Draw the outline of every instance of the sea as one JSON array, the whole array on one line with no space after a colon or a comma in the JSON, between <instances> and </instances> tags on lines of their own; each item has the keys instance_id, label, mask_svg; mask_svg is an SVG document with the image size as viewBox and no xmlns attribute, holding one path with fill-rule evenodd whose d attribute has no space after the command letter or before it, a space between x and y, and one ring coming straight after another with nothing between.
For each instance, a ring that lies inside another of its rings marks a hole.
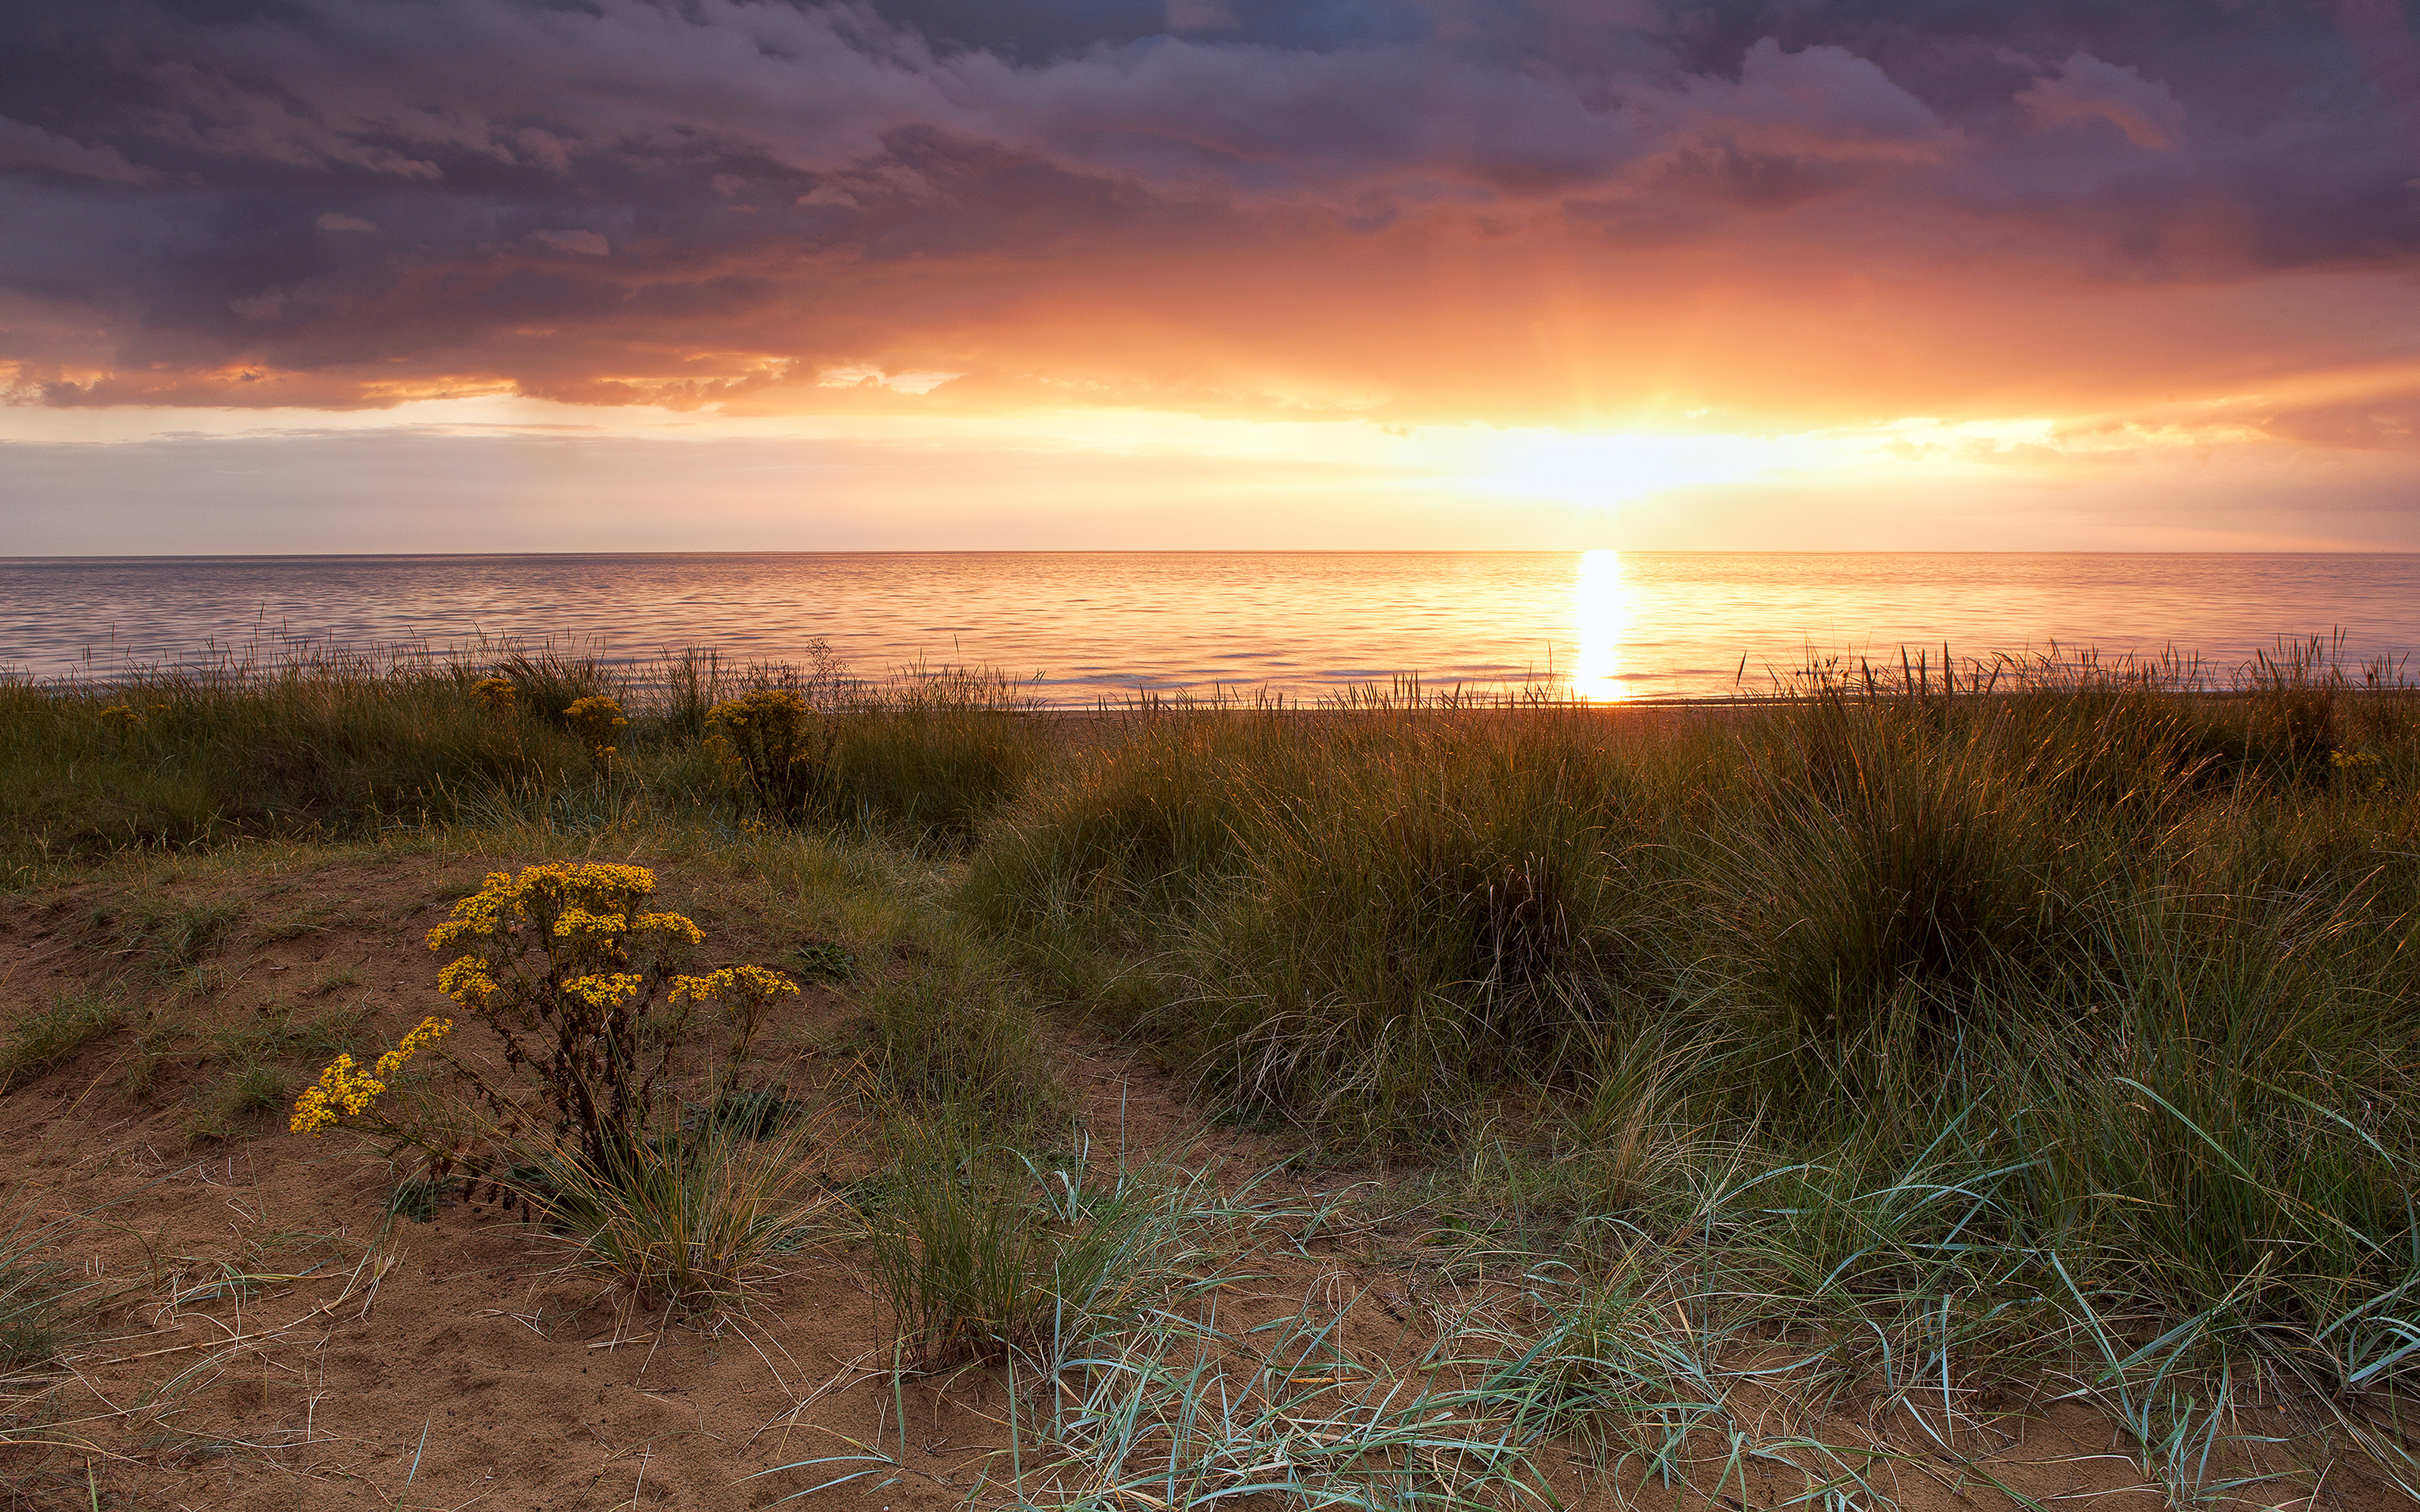
<instances>
[{"instance_id":1,"label":"sea","mask_svg":"<svg viewBox=\"0 0 2420 1512\"><path fill-rule=\"evenodd\" d=\"M640 666L678 648L713 648L730 664L804 661L821 649L860 677L979 669L1015 683L1036 703L1081 708L1148 694L1312 701L1367 687L1631 701L1722 698L1782 687L1811 667L2007 664L2042 657L2166 658L2222 684L2257 659L2319 640L2341 661L2393 669L2420 647L2420 555L1592 552L1014 552L0 558L0 668L39 679L106 678L133 669L247 658L256 664L308 651L485 656L504 645L550 645Z\"/></svg>"}]
</instances>

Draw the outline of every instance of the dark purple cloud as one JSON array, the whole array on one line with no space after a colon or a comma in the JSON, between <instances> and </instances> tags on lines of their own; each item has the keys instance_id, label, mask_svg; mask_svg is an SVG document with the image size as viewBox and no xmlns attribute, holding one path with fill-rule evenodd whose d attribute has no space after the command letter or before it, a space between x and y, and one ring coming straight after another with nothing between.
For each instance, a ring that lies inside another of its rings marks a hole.
<instances>
[{"instance_id":1,"label":"dark purple cloud","mask_svg":"<svg viewBox=\"0 0 2420 1512\"><path fill-rule=\"evenodd\" d=\"M632 0L287 0L171 5L103 0L14 22L0 45L0 349L20 397L47 402L363 403L500 384L569 398L693 400L807 388L816 371L852 364L970 372L963 394L1040 384L1125 396L1249 391L1256 360L1281 377L1318 364L1329 388L1384 385L1406 414L1450 411L1459 373L1495 362L1504 325L1692 297L1669 254L1703 251L1702 297L1820 301L1854 271L1898 269L1911 292L1876 319L1960 319L1945 288L2161 286L2317 270L2406 270L2420 246L2420 159L2408 18L2383 4L1681 4L1443 0L1422 5L1194 0L848 5ZM1407 371L1383 328L1415 300L1445 346ZM1527 312L1489 279L1538 286ZM1325 349L1308 356L1288 344L1314 325Z\"/></svg>"}]
</instances>

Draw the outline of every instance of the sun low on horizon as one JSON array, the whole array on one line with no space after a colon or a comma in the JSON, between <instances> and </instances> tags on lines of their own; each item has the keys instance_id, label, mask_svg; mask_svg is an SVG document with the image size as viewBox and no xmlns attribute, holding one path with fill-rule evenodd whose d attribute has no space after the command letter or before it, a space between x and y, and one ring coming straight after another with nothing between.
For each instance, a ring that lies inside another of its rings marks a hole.
<instances>
[{"instance_id":1,"label":"sun low on horizon","mask_svg":"<svg viewBox=\"0 0 2420 1512\"><path fill-rule=\"evenodd\" d=\"M2407 8L2378 0L2314 7L1981 5L1932 17L1846 4L1688 6L1445 0L1394 7L1209 0L1032 4L453 0L181 6L130 0L23 23L0 58L0 554L610 549L1297 548L2392 550L2420 548L2420 51Z\"/></svg>"}]
</instances>

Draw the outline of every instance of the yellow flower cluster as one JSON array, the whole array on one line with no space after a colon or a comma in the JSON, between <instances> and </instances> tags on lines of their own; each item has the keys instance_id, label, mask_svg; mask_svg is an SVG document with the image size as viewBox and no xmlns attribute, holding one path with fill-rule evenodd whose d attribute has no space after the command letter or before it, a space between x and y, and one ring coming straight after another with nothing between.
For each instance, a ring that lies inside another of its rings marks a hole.
<instances>
[{"instance_id":1,"label":"yellow flower cluster","mask_svg":"<svg viewBox=\"0 0 2420 1512\"><path fill-rule=\"evenodd\" d=\"M613 732L626 726L628 721L617 701L608 696L591 695L575 701L564 709L564 716L574 731L599 759L613 755L615 748L612 745Z\"/></svg>"},{"instance_id":2,"label":"yellow flower cluster","mask_svg":"<svg viewBox=\"0 0 2420 1512\"><path fill-rule=\"evenodd\" d=\"M2335 750L2330 753L2331 764L2338 770L2350 775L2366 769L2375 769L2381 765L2381 757L2374 751L2356 751ZM2384 775L2373 771L2369 784L2371 794L2383 794L2389 785Z\"/></svg>"},{"instance_id":3,"label":"yellow flower cluster","mask_svg":"<svg viewBox=\"0 0 2420 1512\"><path fill-rule=\"evenodd\" d=\"M350 1056L341 1054L323 1072L318 1083L302 1093L288 1125L290 1132L316 1134L335 1122L340 1115L357 1116L366 1111L386 1088L384 1083L358 1068Z\"/></svg>"},{"instance_id":4,"label":"yellow flower cluster","mask_svg":"<svg viewBox=\"0 0 2420 1512\"><path fill-rule=\"evenodd\" d=\"M515 693L513 683L502 676L489 676L475 683L470 690L483 706L492 713L502 714L513 708Z\"/></svg>"},{"instance_id":5,"label":"yellow flower cluster","mask_svg":"<svg viewBox=\"0 0 2420 1512\"><path fill-rule=\"evenodd\" d=\"M323 1071L317 1084L302 1092L289 1121L289 1132L317 1134L345 1116L359 1116L368 1111L387 1088L387 1081L419 1052L447 1036L453 1027L452 1020L429 1016L405 1035L397 1046L379 1057L374 1072L362 1070L349 1054L341 1054Z\"/></svg>"},{"instance_id":6,"label":"yellow flower cluster","mask_svg":"<svg viewBox=\"0 0 2420 1512\"><path fill-rule=\"evenodd\" d=\"M557 918L553 927L553 934L565 937L586 937L594 939L610 939L626 932L628 926L627 916L622 914L599 914L575 905L565 910Z\"/></svg>"},{"instance_id":7,"label":"yellow flower cluster","mask_svg":"<svg viewBox=\"0 0 2420 1512\"><path fill-rule=\"evenodd\" d=\"M431 1015L405 1035L396 1048L382 1055L375 1066L379 1077L391 1077L420 1051L446 1037L451 1031L453 1021Z\"/></svg>"},{"instance_id":8,"label":"yellow flower cluster","mask_svg":"<svg viewBox=\"0 0 2420 1512\"><path fill-rule=\"evenodd\" d=\"M551 901L563 907L558 918L577 913L595 915L627 915L630 903L656 890L654 872L643 867L606 863L549 863L523 868L516 877L503 872L489 873L479 892L456 903L453 918L430 931L427 938L430 949L441 949L475 935L493 936L507 920L530 918L534 904Z\"/></svg>"},{"instance_id":9,"label":"yellow flower cluster","mask_svg":"<svg viewBox=\"0 0 2420 1512\"><path fill-rule=\"evenodd\" d=\"M116 729L121 735L131 735L140 723L140 716L130 705L121 703L109 706L100 711L99 717L101 720Z\"/></svg>"},{"instance_id":10,"label":"yellow flower cluster","mask_svg":"<svg viewBox=\"0 0 2420 1512\"><path fill-rule=\"evenodd\" d=\"M698 926L685 916L666 912L641 914L629 922L629 930L633 934L657 933L672 935L692 946L703 943L703 935Z\"/></svg>"},{"instance_id":11,"label":"yellow flower cluster","mask_svg":"<svg viewBox=\"0 0 2420 1512\"><path fill-rule=\"evenodd\" d=\"M796 995L799 988L783 974L755 965L739 965L717 969L704 976L675 976L669 997L675 1002L685 999L703 1002L710 998L738 996L766 1001L782 995Z\"/></svg>"},{"instance_id":12,"label":"yellow flower cluster","mask_svg":"<svg viewBox=\"0 0 2420 1512\"><path fill-rule=\"evenodd\" d=\"M475 1011L483 1007L488 997L499 990L485 962L475 955L465 955L441 969L438 980L440 991L462 1007Z\"/></svg>"},{"instance_id":13,"label":"yellow flower cluster","mask_svg":"<svg viewBox=\"0 0 2420 1512\"><path fill-rule=\"evenodd\" d=\"M638 991L643 983L639 976L628 973L593 974L565 980L563 989L597 1008L612 1007Z\"/></svg>"},{"instance_id":14,"label":"yellow flower cluster","mask_svg":"<svg viewBox=\"0 0 2420 1512\"><path fill-rule=\"evenodd\" d=\"M781 688L758 687L738 698L717 702L708 710L707 724L737 730L751 727L768 728L786 735L814 717L814 707L797 693Z\"/></svg>"}]
</instances>

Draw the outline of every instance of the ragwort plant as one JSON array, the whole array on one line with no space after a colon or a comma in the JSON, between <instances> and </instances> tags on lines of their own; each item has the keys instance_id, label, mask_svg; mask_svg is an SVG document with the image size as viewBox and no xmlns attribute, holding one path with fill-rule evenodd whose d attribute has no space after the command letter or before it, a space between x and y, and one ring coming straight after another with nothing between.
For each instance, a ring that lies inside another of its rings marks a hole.
<instances>
[{"instance_id":1,"label":"ragwort plant","mask_svg":"<svg viewBox=\"0 0 2420 1512\"><path fill-rule=\"evenodd\" d=\"M704 1316L742 1307L771 1256L799 1247L823 1204L804 1172L805 1130L732 1129L720 1120L687 1137L670 1089L699 1004L719 1003L734 1029L710 1082L708 1106L720 1105L752 1050L768 1007L798 990L785 976L750 964L684 972L704 934L686 916L643 908L657 884L647 869L625 865L557 863L496 873L427 936L431 949L462 951L439 973L440 989L496 1036L521 1087L500 1086L445 1050L456 1021L431 1015L367 1069L340 1054L298 1102L290 1127L314 1135L335 1126L425 1150L437 1185L458 1165L569 1236L576 1267L604 1273L633 1291ZM485 1112L484 1125L467 1134L441 1119L397 1113L382 1100L396 1076L424 1051L443 1061Z\"/></svg>"},{"instance_id":2,"label":"ragwort plant","mask_svg":"<svg viewBox=\"0 0 2420 1512\"><path fill-rule=\"evenodd\" d=\"M695 1006L718 1002L736 1027L721 1071L726 1078L749 1055L768 1007L798 989L784 975L752 965L726 966L697 976L684 971L704 934L683 915L643 909L658 884L650 870L628 865L553 863L490 874L480 891L456 904L453 918L428 933L430 949L462 951L438 974L440 990L497 1035L507 1066L538 1092L537 1109L449 1055L442 1057L489 1109L496 1136L527 1137L537 1125L598 1172L619 1170L656 1130L657 1099L687 1041ZM293 1127L309 1134L338 1124L403 1138L406 1126L382 1120L376 1104L392 1076L423 1049L440 1047L454 1021L430 1017L367 1072L340 1055L297 1105ZM442 1164L454 1152L432 1149Z\"/></svg>"},{"instance_id":3,"label":"ragwort plant","mask_svg":"<svg viewBox=\"0 0 2420 1512\"><path fill-rule=\"evenodd\" d=\"M507 1066L534 1080L552 1112L554 1138L570 1141L597 1169L611 1169L652 1130L658 1089L686 1041L691 1011L702 1001L719 1001L738 1027L724 1066L735 1070L750 1052L766 1007L798 988L780 973L751 965L724 967L698 977L682 971L704 936L694 922L678 913L641 911L658 884L650 870L625 865L556 863L525 868L516 876L496 873L427 936L430 949L465 949L440 975L439 988L492 1029L503 1043ZM481 1080L479 1088L494 1113L508 1120L521 1116L520 1104ZM666 1012L650 1022L659 1000Z\"/></svg>"},{"instance_id":4,"label":"ragwort plant","mask_svg":"<svg viewBox=\"0 0 2420 1512\"><path fill-rule=\"evenodd\" d=\"M576 700L562 711L565 721L588 748L592 760L601 771L609 766L616 753L616 732L630 724L619 702L610 696L592 695Z\"/></svg>"},{"instance_id":5,"label":"ragwort plant","mask_svg":"<svg viewBox=\"0 0 2420 1512\"><path fill-rule=\"evenodd\" d=\"M732 787L750 795L760 810L783 824L803 822L828 779L833 738L830 724L806 699L791 689L761 686L737 698L714 703L705 717L708 741L722 761Z\"/></svg>"}]
</instances>

